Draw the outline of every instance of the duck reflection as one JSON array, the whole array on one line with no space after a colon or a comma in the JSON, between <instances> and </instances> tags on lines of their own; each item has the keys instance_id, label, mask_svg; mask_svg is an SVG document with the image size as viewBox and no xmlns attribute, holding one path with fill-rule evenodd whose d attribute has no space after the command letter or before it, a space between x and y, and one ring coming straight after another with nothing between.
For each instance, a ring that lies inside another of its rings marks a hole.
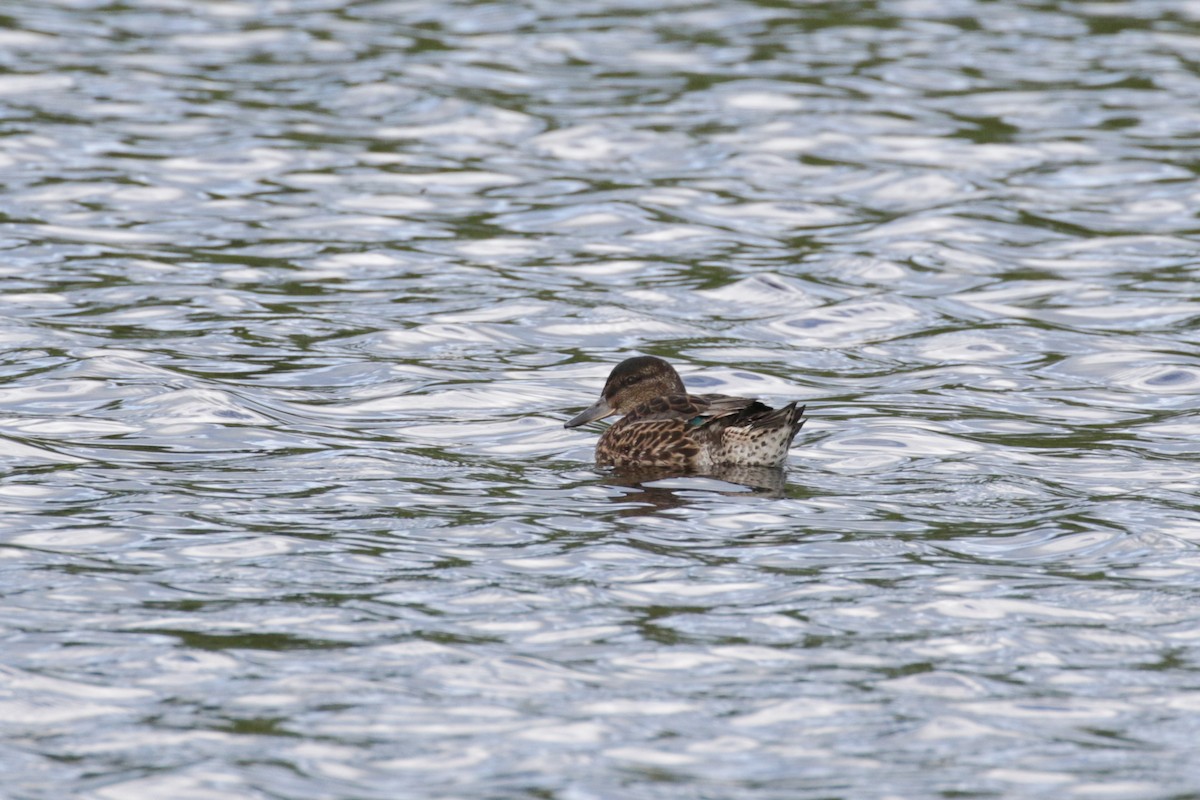
<instances>
[{"instance_id":1,"label":"duck reflection","mask_svg":"<svg viewBox=\"0 0 1200 800\"><path fill-rule=\"evenodd\" d=\"M693 500L689 493L701 491L733 497L748 496L771 498L782 498L787 484L785 471L778 467L732 465L713 468L703 472L685 472L663 468L623 468L605 473L601 482L612 486L633 489L616 499L623 503L638 503L639 507L622 510L621 515L637 515L645 513L645 505L661 511L684 506ZM728 488L717 486L713 482L729 484ZM667 481L670 485L652 485Z\"/></svg>"}]
</instances>

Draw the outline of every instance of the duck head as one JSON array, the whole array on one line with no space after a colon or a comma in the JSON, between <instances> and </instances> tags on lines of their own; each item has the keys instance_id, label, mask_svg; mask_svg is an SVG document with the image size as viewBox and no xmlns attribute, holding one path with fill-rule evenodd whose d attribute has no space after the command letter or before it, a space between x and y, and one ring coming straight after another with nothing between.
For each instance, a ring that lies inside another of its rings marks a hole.
<instances>
[{"instance_id":1,"label":"duck head","mask_svg":"<svg viewBox=\"0 0 1200 800\"><path fill-rule=\"evenodd\" d=\"M563 427L572 428L616 414L624 414L654 398L674 394L686 394L686 390L680 377L673 367L662 359L651 356L640 356L627 359L618 364L610 373L599 400L593 405L566 423Z\"/></svg>"}]
</instances>

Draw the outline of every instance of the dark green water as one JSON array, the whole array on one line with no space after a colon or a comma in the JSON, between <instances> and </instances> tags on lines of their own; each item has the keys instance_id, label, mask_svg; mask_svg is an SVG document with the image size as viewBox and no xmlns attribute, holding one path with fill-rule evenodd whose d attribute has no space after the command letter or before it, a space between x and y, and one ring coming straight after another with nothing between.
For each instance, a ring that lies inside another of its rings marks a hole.
<instances>
[{"instance_id":1,"label":"dark green water","mask_svg":"<svg viewBox=\"0 0 1200 800\"><path fill-rule=\"evenodd\" d=\"M564 800L1027 797L1183 798L1200 794L1196 747L1200 702L1200 262L1198 185L1200 10L1188 3L706 3L126 2L15 0L0 10L0 795L19 800L173 798L530 798ZM807 402L810 414L774 495L699 476L636 483L591 468L596 429L564 431L561 423L594 400L611 366L634 352L669 357L694 389Z\"/></svg>"}]
</instances>

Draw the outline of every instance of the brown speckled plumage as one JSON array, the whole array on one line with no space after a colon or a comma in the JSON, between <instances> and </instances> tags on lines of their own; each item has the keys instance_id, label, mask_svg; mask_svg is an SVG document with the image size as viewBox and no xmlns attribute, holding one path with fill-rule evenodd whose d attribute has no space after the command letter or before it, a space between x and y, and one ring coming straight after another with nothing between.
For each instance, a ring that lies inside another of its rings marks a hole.
<instances>
[{"instance_id":1,"label":"brown speckled plumage","mask_svg":"<svg viewBox=\"0 0 1200 800\"><path fill-rule=\"evenodd\" d=\"M644 356L625 360L612 371L598 402L565 424L570 428L614 414L625 415L602 434L596 446L596 462L602 466L635 467L665 467L683 471L702 470L723 465L737 465L779 467L785 461L790 443L804 423L803 408L793 403L776 410L754 399L713 394L689 395L675 370L662 359Z\"/></svg>"}]
</instances>

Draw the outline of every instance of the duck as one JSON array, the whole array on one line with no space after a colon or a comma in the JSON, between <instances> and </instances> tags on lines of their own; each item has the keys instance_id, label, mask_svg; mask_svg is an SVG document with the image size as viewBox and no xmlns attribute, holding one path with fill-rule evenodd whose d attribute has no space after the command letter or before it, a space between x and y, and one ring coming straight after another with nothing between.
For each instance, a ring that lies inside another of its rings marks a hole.
<instances>
[{"instance_id":1,"label":"duck","mask_svg":"<svg viewBox=\"0 0 1200 800\"><path fill-rule=\"evenodd\" d=\"M611 372L597 402L565 423L565 428L573 428L618 414L623 416L603 432L596 445L595 459L598 466L625 468L664 468L687 472L702 472L725 466L782 467L793 439L805 423L805 407L793 402L776 410L754 398L710 394L690 395L674 367L660 357L638 356L622 360Z\"/></svg>"}]
</instances>

